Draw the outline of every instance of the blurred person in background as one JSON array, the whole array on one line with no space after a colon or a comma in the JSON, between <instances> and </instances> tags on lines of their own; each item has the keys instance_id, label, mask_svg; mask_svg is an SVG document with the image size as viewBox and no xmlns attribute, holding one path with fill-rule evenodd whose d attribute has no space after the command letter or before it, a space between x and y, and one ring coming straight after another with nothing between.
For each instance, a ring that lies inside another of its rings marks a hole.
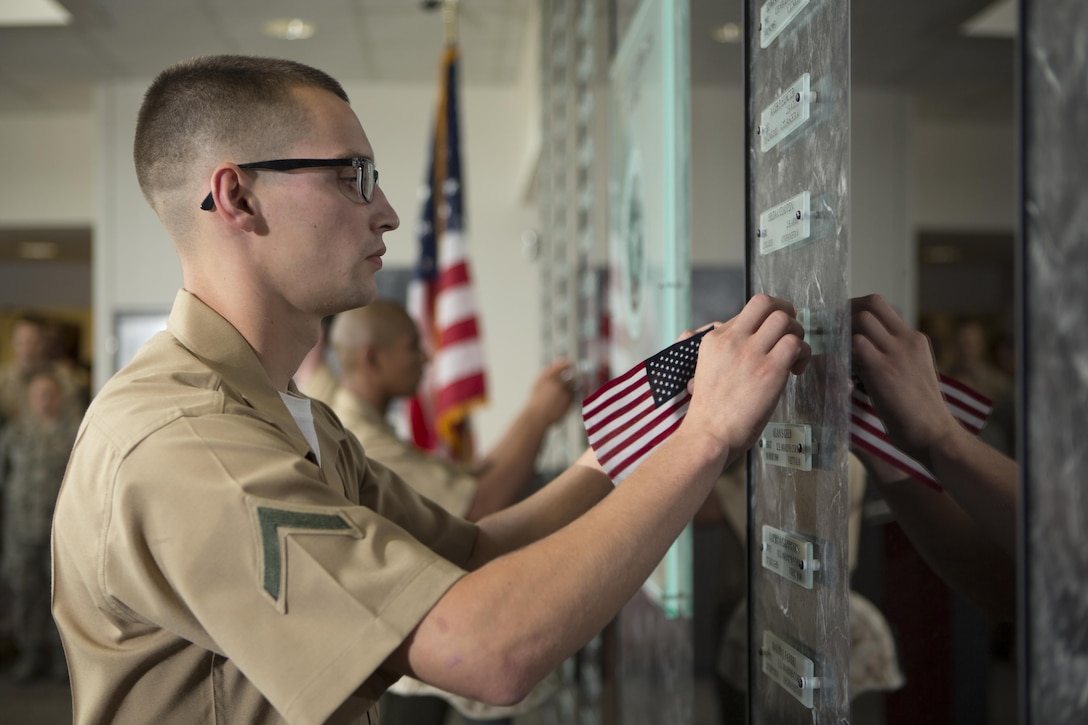
<instances>
[{"instance_id":1,"label":"blurred person in background","mask_svg":"<svg viewBox=\"0 0 1088 725\"><path fill-rule=\"evenodd\" d=\"M50 526L54 508L79 423L59 374L48 366L33 373L27 382L26 413L5 426L0 435L0 489L3 501L3 548L0 567L10 609L12 634L18 656L10 673L15 681L24 681L51 674L58 678L66 677L66 666L58 634L50 613Z\"/></svg>"}]
</instances>

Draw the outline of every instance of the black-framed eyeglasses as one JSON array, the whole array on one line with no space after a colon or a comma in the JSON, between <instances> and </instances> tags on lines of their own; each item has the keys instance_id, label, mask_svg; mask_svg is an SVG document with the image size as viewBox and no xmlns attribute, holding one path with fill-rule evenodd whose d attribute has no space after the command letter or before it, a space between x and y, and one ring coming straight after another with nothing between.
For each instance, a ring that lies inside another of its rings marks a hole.
<instances>
[{"instance_id":1,"label":"black-framed eyeglasses","mask_svg":"<svg viewBox=\"0 0 1088 725\"><path fill-rule=\"evenodd\" d=\"M353 157L351 158L325 159L287 159L271 160L238 164L239 168L282 172L310 168L335 167L353 167L356 172L355 184L351 185L355 197L348 198L359 203L371 203L378 180L378 172L372 160L364 157ZM214 209L214 200L210 192L200 205L200 209L210 211Z\"/></svg>"}]
</instances>

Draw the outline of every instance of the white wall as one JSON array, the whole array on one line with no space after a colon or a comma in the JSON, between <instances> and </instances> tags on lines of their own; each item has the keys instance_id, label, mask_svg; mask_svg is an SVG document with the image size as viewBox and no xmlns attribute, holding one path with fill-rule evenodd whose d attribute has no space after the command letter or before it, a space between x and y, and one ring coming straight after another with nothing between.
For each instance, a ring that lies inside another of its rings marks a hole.
<instances>
[{"instance_id":1,"label":"white wall","mask_svg":"<svg viewBox=\"0 0 1088 725\"><path fill-rule=\"evenodd\" d=\"M894 93L855 90L852 94L851 123L851 174L850 287L852 296L880 293L909 320L914 316L916 268L912 225L914 190L912 180L913 168L911 159L913 104L909 96Z\"/></svg>"},{"instance_id":2,"label":"white wall","mask_svg":"<svg viewBox=\"0 0 1088 725\"><path fill-rule=\"evenodd\" d=\"M60 113L22 113L0 114L0 226L15 227L51 226L90 226L95 216L97 182L99 178L94 159L93 113L64 112Z\"/></svg>"},{"instance_id":3,"label":"white wall","mask_svg":"<svg viewBox=\"0 0 1088 725\"><path fill-rule=\"evenodd\" d=\"M1010 119L987 123L917 123L914 131L913 160L916 181L915 229L955 231L1011 231L1016 228L1019 204L1016 194L1016 133L1010 112Z\"/></svg>"}]
</instances>

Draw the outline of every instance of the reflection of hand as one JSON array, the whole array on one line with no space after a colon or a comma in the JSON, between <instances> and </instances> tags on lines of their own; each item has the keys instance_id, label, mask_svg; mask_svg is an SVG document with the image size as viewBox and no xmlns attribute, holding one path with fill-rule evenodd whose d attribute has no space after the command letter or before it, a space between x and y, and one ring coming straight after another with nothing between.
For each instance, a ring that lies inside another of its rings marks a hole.
<instances>
[{"instance_id":1,"label":"reflection of hand","mask_svg":"<svg viewBox=\"0 0 1088 725\"><path fill-rule=\"evenodd\" d=\"M553 362L542 371L534 384L528 405L529 410L543 419L549 427L559 421L570 407L577 388L578 379L576 370L566 359L560 359Z\"/></svg>"},{"instance_id":2,"label":"reflection of hand","mask_svg":"<svg viewBox=\"0 0 1088 725\"><path fill-rule=\"evenodd\" d=\"M805 331L796 319L794 308L786 301L760 294L753 297L738 315L726 323L719 323L702 338L695 376L689 387L693 396L683 425L707 432L727 447L731 461L751 446L767 423L791 372L798 375L805 370L811 355L811 349L803 339Z\"/></svg>"},{"instance_id":3,"label":"reflection of hand","mask_svg":"<svg viewBox=\"0 0 1088 725\"><path fill-rule=\"evenodd\" d=\"M852 300L852 355L854 371L861 379L877 413L887 428L889 439L899 448L928 467L930 455L936 444L959 431L960 427L948 409L941 394L933 352L928 337L907 325L884 299L877 294Z\"/></svg>"}]
</instances>

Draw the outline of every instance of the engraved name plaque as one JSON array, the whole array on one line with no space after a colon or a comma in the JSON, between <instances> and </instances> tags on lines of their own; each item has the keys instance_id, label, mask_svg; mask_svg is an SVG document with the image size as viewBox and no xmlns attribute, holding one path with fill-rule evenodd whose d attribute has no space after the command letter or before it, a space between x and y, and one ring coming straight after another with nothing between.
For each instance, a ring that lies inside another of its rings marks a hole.
<instances>
[{"instance_id":1,"label":"engraved name plaque","mask_svg":"<svg viewBox=\"0 0 1088 725\"><path fill-rule=\"evenodd\" d=\"M820 679L815 676L814 662L806 657L768 630L764 630L763 643L760 652L762 656L762 672L785 689L807 708L812 709L815 690L820 688Z\"/></svg>"},{"instance_id":2,"label":"engraved name plaque","mask_svg":"<svg viewBox=\"0 0 1088 725\"><path fill-rule=\"evenodd\" d=\"M820 570L820 562L814 558L814 544L806 539L764 524L762 528L762 566L807 589L812 589L814 572Z\"/></svg>"},{"instance_id":3,"label":"engraved name plaque","mask_svg":"<svg viewBox=\"0 0 1088 725\"><path fill-rule=\"evenodd\" d=\"M782 141L806 122L809 118L814 95L810 87L810 73L805 73L762 112L757 132L761 139L761 151L766 152Z\"/></svg>"},{"instance_id":4,"label":"engraved name plaque","mask_svg":"<svg viewBox=\"0 0 1088 725\"><path fill-rule=\"evenodd\" d=\"M801 12L809 4L809 0L770 0L762 5L760 15L760 48L767 48Z\"/></svg>"},{"instance_id":5,"label":"engraved name plaque","mask_svg":"<svg viewBox=\"0 0 1088 725\"><path fill-rule=\"evenodd\" d=\"M770 423L765 429L758 443L762 457L766 464L806 471L812 471L812 459L815 449L812 439L812 428L807 425L776 423Z\"/></svg>"},{"instance_id":6,"label":"engraved name plaque","mask_svg":"<svg viewBox=\"0 0 1088 725\"><path fill-rule=\"evenodd\" d=\"M756 232L759 242L760 253L764 255L807 240L811 235L811 193L807 190L765 211L760 215L759 226Z\"/></svg>"}]
</instances>

